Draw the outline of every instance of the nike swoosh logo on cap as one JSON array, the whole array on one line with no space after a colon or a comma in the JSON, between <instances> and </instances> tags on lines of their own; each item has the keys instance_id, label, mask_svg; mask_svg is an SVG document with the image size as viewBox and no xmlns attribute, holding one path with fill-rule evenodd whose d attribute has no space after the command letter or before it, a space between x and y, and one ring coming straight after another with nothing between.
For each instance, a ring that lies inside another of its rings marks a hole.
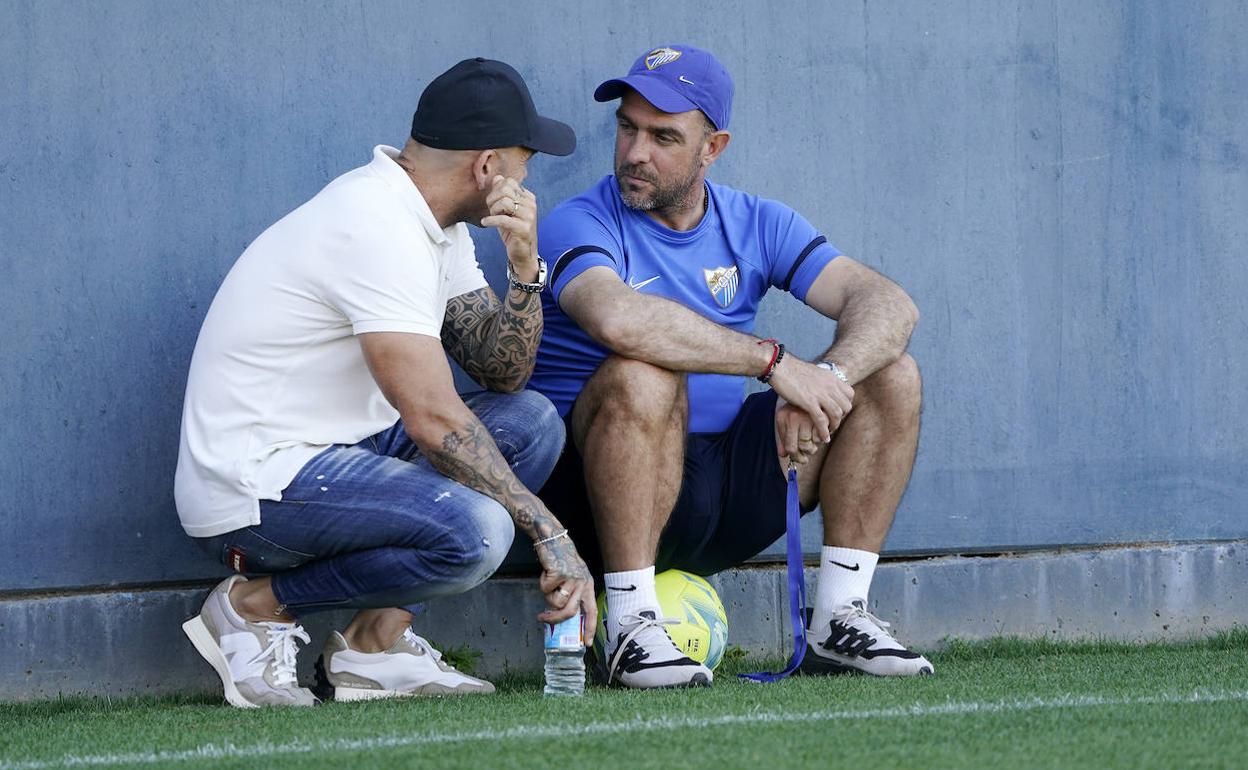
<instances>
[{"instance_id":1,"label":"nike swoosh logo on cap","mask_svg":"<svg viewBox=\"0 0 1248 770\"><path fill-rule=\"evenodd\" d=\"M629 282L629 286L635 290L638 290L642 288L652 282L659 279L662 276L656 275L644 281L638 283L634 283L631 279Z\"/></svg>"},{"instance_id":2,"label":"nike swoosh logo on cap","mask_svg":"<svg viewBox=\"0 0 1248 770\"><path fill-rule=\"evenodd\" d=\"M860 568L860 564L857 563L851 567L849 565L838 562L834 560L829 560L831 564L841 567L847 570L854 571L858 571Z\"/></svg>"},{"instance_id":3,"label":"nike swoosh logo on cap","mask_svg":"<svg viewBox=\"0 0 1248 770\"><path fill-rule=\"evenodd\" d=\"M688 80L685 76L681 75L677 78L680 81L690 85L697 85L692 81Z\"/></svg>"}]
</instances>

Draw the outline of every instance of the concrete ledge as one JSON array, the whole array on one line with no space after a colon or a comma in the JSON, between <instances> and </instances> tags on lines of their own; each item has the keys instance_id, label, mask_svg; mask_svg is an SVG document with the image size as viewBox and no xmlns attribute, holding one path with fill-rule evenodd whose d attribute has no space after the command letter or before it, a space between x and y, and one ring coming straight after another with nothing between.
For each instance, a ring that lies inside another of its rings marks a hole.
<instances>
[{"instance_id":1,"label":"concrete ledge","mask_svg":"<svg viewBox=\"0 0 1248 770\"><path fill-rule=\"evenodd\" d=\"M904 641L932 648L946 637L973 639L999 635L1044 636L1063 639L1097 637L1132 640L1184 638L1248 624L1248 542L1040 553L997 557L947 557L881 564L870 597L873 611L895 625ZM57 596L0 601L0 637L6 641L0 672L0 700L40 699L63 694L117 694L219 691L219 683L182 634L179 623L197 612L207 589L183 589ZM533 619L541 604L531 579L496 579L466 596L432 602L416 624L417 631L444 646L468 646L483 653L477 671L488 676L507 670L532 670L541 666L540 629ZM728 612L731 642L755 654L780 655L787 651L789 636L783 565L767 565L724 572L713 579ZM326 613L307 624L313 640L299 661L302 679L311 681L312 664L330 628L344 624L349 613ZM806 579L812 597L816 570L807 568Z\"/></svg>"}]
</instances>

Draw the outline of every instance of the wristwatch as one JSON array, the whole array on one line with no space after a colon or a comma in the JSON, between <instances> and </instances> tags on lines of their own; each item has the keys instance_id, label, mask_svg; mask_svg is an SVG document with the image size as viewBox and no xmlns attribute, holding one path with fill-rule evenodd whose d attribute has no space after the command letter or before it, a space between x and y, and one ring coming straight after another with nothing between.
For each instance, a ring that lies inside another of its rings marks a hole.
<instances>
[{"instance_id":1,"label":"wristwatch","mask_svg":"<svg viewBox=\"0 0 1248 770\"><path fill-rule=\"evenodd\" d=\"M547 276L547 263L539 256L537 259L538 273L536 281L532 283L520 281L515 275L512 267L510 261L508 261L507 268L507 278L510 286L526 293L539 293L545 288Z\"/></svg>"},{"instance_id":2,"label":"wristwatch","mask_svg":"<svg viewBox=\"0 0 1248 770\"><path fill-rule=\"evenodd\" d=\"M844 383L849 384L848 378L844 371L834 362L826 360L824 360L817 363L816 366L831 372Z\"/></svg>"}]
</instances>

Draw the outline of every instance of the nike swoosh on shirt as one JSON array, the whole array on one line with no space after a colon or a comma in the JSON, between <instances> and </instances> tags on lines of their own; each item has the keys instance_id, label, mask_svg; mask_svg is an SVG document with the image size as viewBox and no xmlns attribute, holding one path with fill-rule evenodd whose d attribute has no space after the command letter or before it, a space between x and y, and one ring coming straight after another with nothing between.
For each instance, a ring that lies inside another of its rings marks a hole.
<instances>
[{"instance_id":1,"label":"nike swoosh on shirt","mask_svg":"<svg viewBox=\"0 0 1248 770\"><path fill-rule=\"evenodd\" d=\"M858 571L860 568L860 564L857 563L851 567L849 565L838 562L834 560L829 560L831 564L838 566L850 571Z\"/></svg>"},{"instance_id":2,"label":"nike swoosh on shirt","mask_svg":"<svg viewBox=\"0 0 1248 770\"><path fill-rule=\"evenodd\" d=\"M633 288L634 290L638 290L649 284L654 281L658 280L661 276L657 275L639 283L634 283L631 279L629 282L630 288Z\"/></svg>"}]
</instances>

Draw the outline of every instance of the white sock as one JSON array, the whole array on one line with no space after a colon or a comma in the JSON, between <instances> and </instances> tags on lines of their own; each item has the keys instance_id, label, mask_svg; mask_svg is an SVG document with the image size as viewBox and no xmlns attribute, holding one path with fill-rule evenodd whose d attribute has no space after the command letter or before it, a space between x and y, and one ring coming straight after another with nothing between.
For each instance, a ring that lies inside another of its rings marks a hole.
<instances>
[{"instance_id":1,"label":"white sock","mask_svg":"<svg viewBox=\"0 0 1248 770\"><path fill-rule=\"evenodd\" d=\"M654 611L657 616L661 614L657 597L655 581L655 569L653 565L646 568L628 571L604 573L604 583L607 599L607 615L605 625L607 634L606 647L607 651L613 651L621 631L621 619L628 614L637 614L644 610Z\"/></svg>"},{"instance_id":2,"label":"white sock","mask_svg":"<svg viewBox=\"0 0 1248 770\"><path fill-rule=\"evenodd\" d=\"M817 636L826 629L831 620L833 611L857 599L866 604L870 587L879 556L875 553L854 549L825 545L822 549L814 607L810 628Z\"/></svg>"}]
</instances>

